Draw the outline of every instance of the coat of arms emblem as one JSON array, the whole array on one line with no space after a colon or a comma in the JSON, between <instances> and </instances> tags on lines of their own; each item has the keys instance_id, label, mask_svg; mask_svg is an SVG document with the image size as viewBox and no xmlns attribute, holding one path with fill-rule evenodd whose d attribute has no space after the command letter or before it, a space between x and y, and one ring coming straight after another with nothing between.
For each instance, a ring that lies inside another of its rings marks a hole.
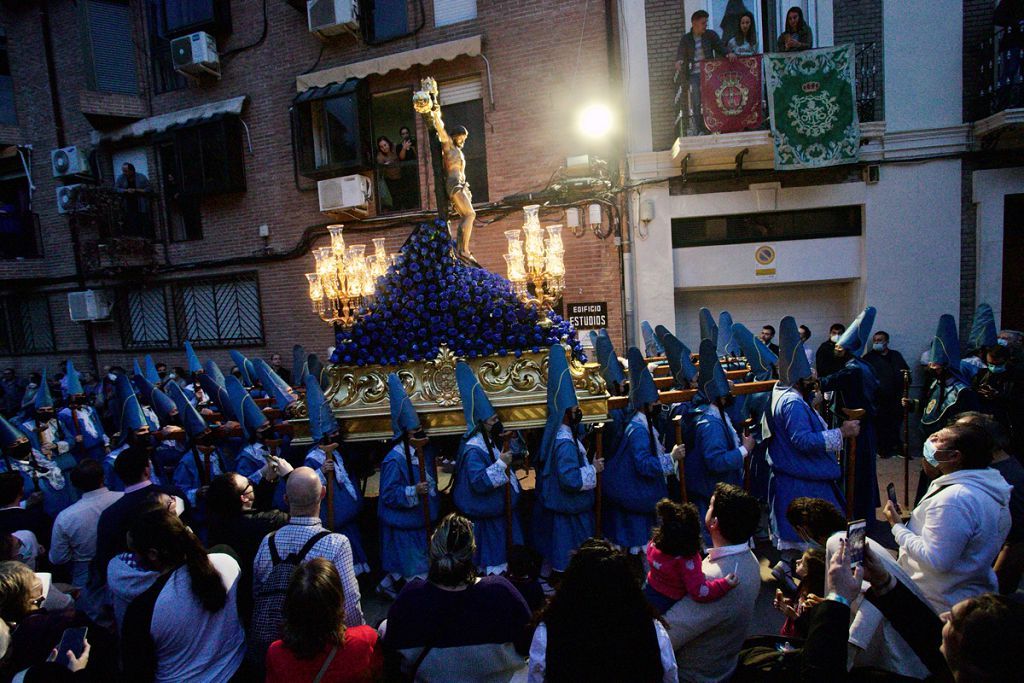
<instances>
[{"instance_id":1,"label":"coat of arms emblem","mask_svg":"<svg viewBox=\"0 0 1024 683\"><path fill-rule=\"evenodd\" d=\"M749 88L742 83L740 74L733 72L722 73L720 85L715 91L715 101L723 114L733 116L742 113L749 97Z\"/></svg>"}]
</instances>

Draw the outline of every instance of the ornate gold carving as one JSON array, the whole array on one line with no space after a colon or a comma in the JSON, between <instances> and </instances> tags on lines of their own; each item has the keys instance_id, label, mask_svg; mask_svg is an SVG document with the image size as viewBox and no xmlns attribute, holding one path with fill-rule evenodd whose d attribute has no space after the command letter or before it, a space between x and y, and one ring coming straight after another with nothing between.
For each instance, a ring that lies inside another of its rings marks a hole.
<instances>
[{"instance_id":1,"label":"ornate gold carving","mask_svg":"<svg viewBox=\"0 0 1024 683\"><path fill-rule=\"evenodd\" d=\"M418 396L445 408L454 405L460 401L455 375L456 358L449 348L442 345L436 358L430 361L425 362L422 374L422 388ZM417 396L411 393L410 397L415 400Z\"/></svg>"}]
</instances>

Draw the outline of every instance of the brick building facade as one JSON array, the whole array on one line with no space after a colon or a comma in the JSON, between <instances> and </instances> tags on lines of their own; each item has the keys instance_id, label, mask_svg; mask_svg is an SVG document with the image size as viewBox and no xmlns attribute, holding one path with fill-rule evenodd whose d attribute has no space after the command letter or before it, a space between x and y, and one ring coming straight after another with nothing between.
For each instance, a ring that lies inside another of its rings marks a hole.
<instances>
[{"instance_id":1,"label":"brick building facade","mask_svg":"<svg viewBox=\"0 0 1024 683\"><path fill-rule=\"evenodd\" d=\"M70 358L86 364L129 366L132 358L148 352L174 366L183 362L182 341L196 333L207 338L205 355L226 363L228 347L266 357L277 351L287 358L295 342L323 355L333 340L331 329L311 312L304 273L313 269L310 249L328 244L326 224L344 222L348 244L361 244L383 235L389 252L397 250L417 222L436 212L425 124L408 110L420 160L415 171L420 207L398 212L371 210L361 221L320 213L315 179L297 173L292 122L299 76L479 36L481 51L364 78L371 104L380 93L411 93L428 74L453 92L472 103L457 112L477 112L485 143L486 188L473 187L476 198L485 197L473 240L474 253L485 268L504 274L505 230L521 226L523 200L502 203L502 197L543 189L568 156L595 151L575 136L574 114L590 98L607 99L614 77L604 3L580 3L569 0L448 2L407 2L407 35L375 46L348 34L320 41L308 30L305 3L249 2L212 3L230 9L230 20L203 25L217 38L222 77L187 84L170 70L166 26L189 18L172 14L211 3L160 0L120 3L109 0L0 4L0 25L6 33L16 125L0 125L0 140L9 158L30 164L33 212L37 215L42 256L0 259L0 365L25 373ZM124 159L145 170L153 186L151 239L126 242L143 253L110 254L111 229L59 214L54 197L63 181L50 177L50 150L72 144L91 152L101 185L110 188ZM577 239L566 229L566 302L607 302L610 333L622 341L621 256L615 239L598 239L590 230ZM245 187L216 176L225 167L212 151L200 162L175 131L235 117L209 112L243 96L238 133L226 124L227 153L237 133ZM88 288L109 292L114 306L109 322L71 322L66 293ZM136 136L125 126L153 127L154 117L189 111L203 112L162 132ZM187 177L201 163L206 187L225 189L194 195L181 191L171 166ZM541 211L544 224L565 222L562 208ZM371 134L398 138L397 126L377 124ZM46 26L52 39L52 70L47 68ZM75 272L77 240L82 273ZM566 31L552 32L555 19Z\"/></svg>"}]
</instances>

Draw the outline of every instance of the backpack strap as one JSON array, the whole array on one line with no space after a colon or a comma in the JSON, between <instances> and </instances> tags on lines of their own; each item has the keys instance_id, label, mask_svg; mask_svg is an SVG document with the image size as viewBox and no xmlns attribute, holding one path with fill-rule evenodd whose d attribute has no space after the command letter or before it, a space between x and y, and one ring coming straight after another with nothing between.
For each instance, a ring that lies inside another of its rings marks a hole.
<instances>
[{"instance_id":1,"label":"backpack strap","mask_svg":"<svg viewBox=\"0 0 1024 683\"><path fill-rule=\"evenodd\" d=\"M126 609L121 631L122 662L126 680L143 681L151 681L155 678L157 662L155 644L151 635L152 621L158 597L176 569L174 569L158 577L150 587L131 601Z\"/></svg>"},{"instance_id":2,"label":"backpack strap","mask_svg":"<svg viewBox=\"0 0 1024 683\"><path fill-rule=\"evenodd\" d=\"M331 534L331 532L327 530L322 530L307 540L307 541L297 553L293 553L290 557L294 558L297 562L302 562L318 541Z\"/></svg>"},{"instance_id":3,"label":"backpack strap","mask_svg":"<svg viewBox=\"0 0 1024 683\"><path fill-rule=\"evenodd\" d=\"M272 565L276 565L283 561L277 550L275 538L277 532L276 530L268 535L268 548L271 557Z\"/></svg>"},{"instance_id":4,"label":"backpack strap","mask_svg":"<svg viewBox=\"0 0 1024 683\"><path fill-rule=\"evenodd\" d=\"M320 683L325 675L329 667L336 655L338 650L338 646L334 645L328 654L322 666L311 683Z\"/></svg>"}]
</instances>

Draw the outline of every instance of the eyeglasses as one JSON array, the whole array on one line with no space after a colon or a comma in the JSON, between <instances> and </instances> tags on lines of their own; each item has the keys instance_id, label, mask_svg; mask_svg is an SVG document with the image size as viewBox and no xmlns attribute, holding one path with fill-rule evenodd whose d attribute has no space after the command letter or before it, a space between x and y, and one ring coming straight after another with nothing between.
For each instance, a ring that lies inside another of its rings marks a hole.
<instances>
[{"instance_id":1,"label":"eyeglasses","mask_svg":"<svg viewBox=\"0 0 1024 683\"><path fill-rule=\"evenodd\" d=\"M249 485L239 494L243 497L247 497L250 496L254 494L254 488L250 485Z\"/></svg>"},{"instance_id":2,"label":"eyeglasses","mask_svg":"<svg viewBox=\"0 0 1024 683\"><path fill-rule=\"evenodd\" d=\"M38 597L31 600L30 604L39 609L46 600L46 595L42 595Z\"/></svg>"}]
</instances>

